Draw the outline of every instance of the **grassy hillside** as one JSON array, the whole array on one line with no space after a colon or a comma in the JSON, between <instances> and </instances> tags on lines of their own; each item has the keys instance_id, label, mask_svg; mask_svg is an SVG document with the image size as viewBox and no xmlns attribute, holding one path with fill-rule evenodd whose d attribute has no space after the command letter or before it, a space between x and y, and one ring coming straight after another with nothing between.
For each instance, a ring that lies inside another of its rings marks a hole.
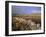
<instances>
[{"instance_id":1,"label":"grassy hillside","mask_svg":"<svg viewBox=\"0 0 46 37\"><path fill-rule=\"evenodd\" d=\"M31 14L31 15L22 15L20 16L20 15L18 16L17 14L16 16L12 16L12 29L14 31L15 30L16 31L16 30L36 30L40 28L41 25L41 14L37 14L37 13L36 14ZM32 26L32 22L33 22L33 26ZM30 20L30 23L28 22ZM30 24L31 23L31 24Z\"/></svg>"}]
</instances>

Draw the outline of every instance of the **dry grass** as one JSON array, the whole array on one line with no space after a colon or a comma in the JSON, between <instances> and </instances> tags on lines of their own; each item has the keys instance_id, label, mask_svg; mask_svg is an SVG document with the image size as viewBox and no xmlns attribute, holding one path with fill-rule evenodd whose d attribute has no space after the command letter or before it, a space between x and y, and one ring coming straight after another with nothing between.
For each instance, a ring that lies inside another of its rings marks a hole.
<instances>
[{"instance_id":1,"label":"dry grass","mask_svg":"<svg viewBox=\"0 0 46 37\"><path fill-rule=\"evenodd\" d=\"M20 30L35 30L40 29L41 25L41 15L37 14L33 14L31 15L19 16L12 16L12 29L13 31Z\"/></svg>"}]
</instances>

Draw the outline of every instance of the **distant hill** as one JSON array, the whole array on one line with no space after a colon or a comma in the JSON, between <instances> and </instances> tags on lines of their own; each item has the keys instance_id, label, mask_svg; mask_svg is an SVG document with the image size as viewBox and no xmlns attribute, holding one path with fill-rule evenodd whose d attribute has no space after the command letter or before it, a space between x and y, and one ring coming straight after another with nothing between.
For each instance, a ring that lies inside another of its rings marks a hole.
<instances>
[{"instance_id":1,"label":"distant hill","mask_svg":"<svg viewBox=\"0 0 46 37\"><path fill-rule=\"evenodd\" d=\"M14 14L11 16L40 16L42 14L40 13L32 13L30 14L20 14L22 15L18 14Z\"/></svg>"}]
</instances>

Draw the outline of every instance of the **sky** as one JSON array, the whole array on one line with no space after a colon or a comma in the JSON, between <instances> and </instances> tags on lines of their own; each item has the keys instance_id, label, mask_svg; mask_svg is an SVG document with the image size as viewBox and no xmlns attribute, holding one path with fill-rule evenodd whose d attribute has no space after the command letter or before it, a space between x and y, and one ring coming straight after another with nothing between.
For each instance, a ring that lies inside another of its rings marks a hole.
<instances>
[{"instance_id":1,"label":"sky","mask_svg":"<svg viewBox=\"0 0 46 37\"><path fill-rule=\"evenodd\" d=\"M41 7L37 7L31 6L14 6L13 4L12 9L12 15L18 15L27 14L36 13L40 13L41 11Z\"/></svg>"}]
</instances>

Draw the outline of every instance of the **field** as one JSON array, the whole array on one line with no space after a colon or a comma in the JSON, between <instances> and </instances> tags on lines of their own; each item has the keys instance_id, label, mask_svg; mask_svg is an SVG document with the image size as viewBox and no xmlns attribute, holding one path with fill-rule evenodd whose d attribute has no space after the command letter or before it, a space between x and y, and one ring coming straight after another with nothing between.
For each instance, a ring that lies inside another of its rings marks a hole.
<instances>
[{"instance_id":1,"label":"field","mask_svg":"<svg viewBox=\"0 0 46 37\"><path fill-rule=\"evenodd\" d=\"M25 15L20 15L12 16L12 31L17 31L30 30L37 30L41 29L41 14L39 14L35 13L37 14Z\"/></svg>"}]
</instances>

